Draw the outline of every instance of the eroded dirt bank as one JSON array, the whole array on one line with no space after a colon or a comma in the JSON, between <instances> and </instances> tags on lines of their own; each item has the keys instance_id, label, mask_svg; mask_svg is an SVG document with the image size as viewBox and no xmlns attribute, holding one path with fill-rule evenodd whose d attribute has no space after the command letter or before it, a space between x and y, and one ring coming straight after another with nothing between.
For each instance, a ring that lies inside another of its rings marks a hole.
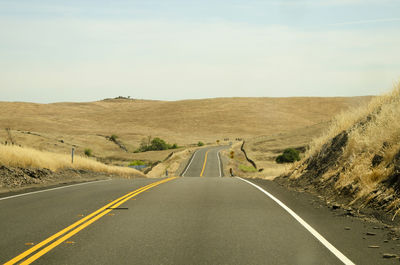
<instances>
[{"instance_id":1,"label":"eroded dirt bank","mask_svg":"<svg viewBox=\"0 0 400 265\"><path fill-rule=\"evenodd\" d=\"M4 196L8 194L16 193L34 190L63 185L90 181L107 179L111 177L121 177L103 173L82 170L66 169L55 172L48 169L24 168L0 166L0 196Z\"/></svg>"}]
</instances>

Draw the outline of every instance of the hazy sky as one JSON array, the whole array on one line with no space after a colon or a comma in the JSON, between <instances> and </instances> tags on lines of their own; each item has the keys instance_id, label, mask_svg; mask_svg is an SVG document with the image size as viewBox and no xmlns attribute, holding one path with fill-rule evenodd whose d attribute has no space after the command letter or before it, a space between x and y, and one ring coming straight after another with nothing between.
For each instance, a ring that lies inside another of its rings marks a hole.
<instances>
[{"instance_id":1,"label":"hazy sky","mask_svg":"<svg viewBox=\"0 0 400 265\"><path fill-rule=\"evenodd\" d=\"M144 0L137 1L109 0L41 0L0 0L0 101L56 102L61 101L90 101L119 96L129 96L136 98L173 100L192 98L226 97L349 96L378 94L391 89L394 82L400 80L400 0L240 0L236 1Z\"/></svg>"}]
</instances>

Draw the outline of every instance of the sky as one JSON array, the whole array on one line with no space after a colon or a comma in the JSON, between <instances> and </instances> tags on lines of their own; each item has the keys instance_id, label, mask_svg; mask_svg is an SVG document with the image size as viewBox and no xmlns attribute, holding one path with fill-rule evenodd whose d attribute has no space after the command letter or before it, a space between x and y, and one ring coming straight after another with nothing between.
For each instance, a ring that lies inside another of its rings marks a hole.
<instances>
[{"instance_id":1,"label":"sky","mask_svg":"<svg viewBox=\"0 0 400 265\"><path fill-rule=\"evenodd\" d=\"M69 101L92 101L121 96L142 99L173 100L222 97L360 96L365 95L377 95L390 90L396 82L400 81L400 0L388 0L207 0L198 1L184 0L94 0L0 0L0 101L23 101L43 103Z\"/></svg>"}]
</instances>

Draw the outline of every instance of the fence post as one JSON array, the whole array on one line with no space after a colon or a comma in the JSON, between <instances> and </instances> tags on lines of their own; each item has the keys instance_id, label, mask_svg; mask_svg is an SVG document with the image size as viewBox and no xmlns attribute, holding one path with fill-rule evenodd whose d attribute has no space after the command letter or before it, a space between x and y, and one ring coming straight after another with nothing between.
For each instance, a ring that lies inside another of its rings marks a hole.
<instances>
[{"instance_id":1,"label":"fence post","mask_svg":"<svg viewBox=\"0 0 400 265\"><path fill-rule=\"evenodd\" d=\"M71 153L71 162L73 165L74 159L74 148L72 148Z\"/></svg>"}]
</instances>

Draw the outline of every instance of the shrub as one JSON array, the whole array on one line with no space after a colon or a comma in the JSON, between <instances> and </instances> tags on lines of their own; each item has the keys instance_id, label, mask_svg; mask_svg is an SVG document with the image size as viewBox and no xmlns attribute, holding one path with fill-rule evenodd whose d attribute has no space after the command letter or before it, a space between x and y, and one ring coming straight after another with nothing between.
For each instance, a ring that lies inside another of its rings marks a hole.
<instances>
[{"instance_id":1,"label":"shrub","mask_svg":"<svg viewBox=\"0 0 400 265\"><path fill-rule=\"evenodd\" d=\"M163 139L156 137L151 141L150 150L166 150L170 148L170 147Z\"/></svg>"},{"instance_id":2,"label":"shrub","mask_svg":"<svg viewBox=\"0 0 400 265\"><path fill-rule=\"evenodd\" d=\"M92 156L92 150L88 148L87 147L84 151L84 154L89 157Z\"/></svg>"},{"instance_id":3,"label":"shrub","mask_svg":"<svg viewBox=\"0 0 400 265\"><path fill-rule=\"evenodd\" d=\"M146 163L144 161L140 160L136 160L132 161L129 165L130 166L139 166L146 165Z\"/></svg>"},{"instance_id":4,"label":"shrub","mask_svg":"<svg viewBox=\"0 0 400 265\"><path fill-rule=\"evenodd\" d=\"M162 139L158 137L155 138L151 140L151 137L142 140L142 142L137 150L133 151L136 153L141 152L151 151L155 151L171 149L177 149L178 147L179 146L175 143L172 145L171 145L167 143Z\"/></svg>"},{"instance_id":5,"label":"shrub","mask_svg":"<svg viewBox=\"0 0 400 265\"><path fill-rule=\"evenodd\" d=\"M301 153L297 150L292 148L288 148L284 150L282 155L280 155L276 158L276 162L279 163L292 163L296 161L299 161L300 159L299 153Z\"/></svg>"},{"instance_id":6,"label":"shrub","mask_svg":"<svg viewBox=\"0 0 400 265\"><path fill-rule=\"evenodd\" d=\"M199 146L204 146L204 143L200 141L196 144Z\"/></svg>"},{"instance_id":7,"label":"shrub","mask_svg":"<svg viewBox=\"0 0 400 265\"><path fill-rule=\"evenodd\" d=\"M114 142L117 140L118 136L114 134L113 134L110 136L110 140Z\"/></svg>"}]
</instances>

